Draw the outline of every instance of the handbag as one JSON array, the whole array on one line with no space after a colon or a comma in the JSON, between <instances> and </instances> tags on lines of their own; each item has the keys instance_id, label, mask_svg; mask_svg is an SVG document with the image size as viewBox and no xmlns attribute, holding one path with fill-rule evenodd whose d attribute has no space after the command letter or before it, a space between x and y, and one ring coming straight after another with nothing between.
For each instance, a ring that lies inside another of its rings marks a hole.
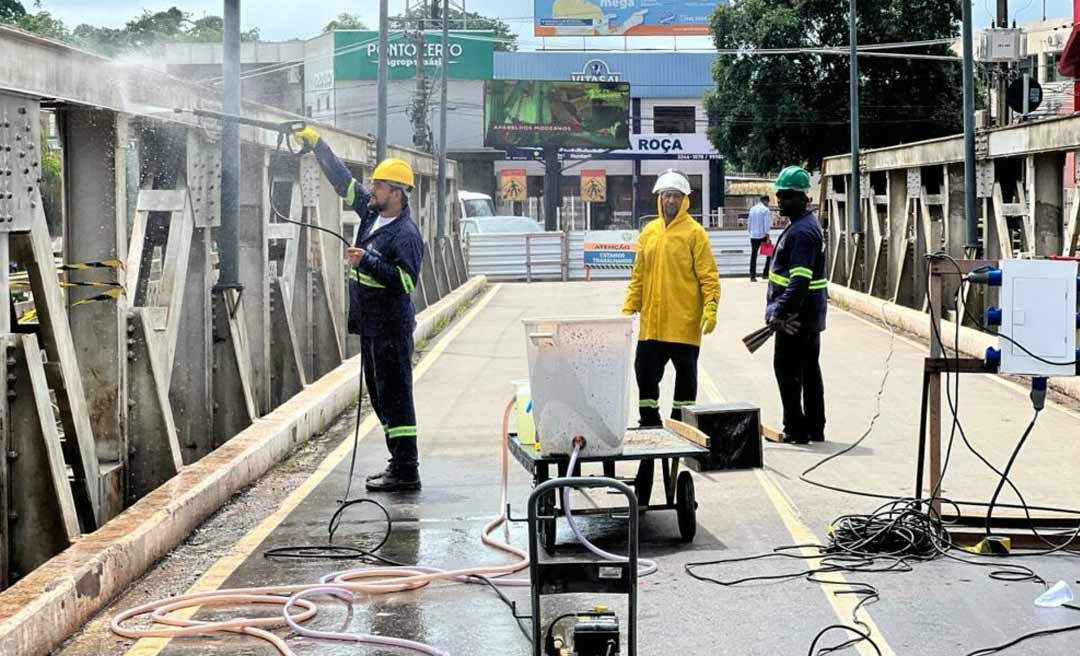
<instances>
[{"instance_id":1,"label":"handbag","mask_svg":"<svg viewBox=\"0 0 1080 656\"><path fill-rule=\"evenodd\" d=\"M775 247L771 240L769 241L762 242L759 248L759 253L764 256L772 256L775 251Z\"/></svg>"}]
</instances>

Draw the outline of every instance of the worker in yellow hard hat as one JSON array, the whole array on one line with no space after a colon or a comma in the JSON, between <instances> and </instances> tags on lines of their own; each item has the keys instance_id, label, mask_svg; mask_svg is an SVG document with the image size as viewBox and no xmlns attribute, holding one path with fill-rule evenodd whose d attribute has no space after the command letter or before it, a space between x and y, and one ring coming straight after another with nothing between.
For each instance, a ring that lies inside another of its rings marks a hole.
<instances>
[{"instance_id":1,"label":"worker in yellow hard hat","mask_svg":"<svg viewBox=\"0 0 1080 656\"><path fill-rule=\"evenodd\" d=\"M406 161L396 158L385 159L373 170L370 192L361 185L315 130L309 127L294 133L294 138L313 150L324 173L335 189L361 218L354 247L347 249L350 272L349 332L360 335L362 367L371 404L383 427L390 458L389 464L383 472L368 477L367 490L388 492L419 490L421 486L418 467L417 430L412 388L413 333L415 326L415 308L410 298L420 274L424 251L421 234L410 213L409 196L415 186L414 172Z\"/></svg>"},{"instance_id":2,"label":"worker in yellow hard hat","mask_svg":"<svg viewBox=\"0 0 1080 656\"><path fill-rule=\"evenodd\" d=\"M646 225L640 235L632 273L623 308L625 314L640 313L640 334L634 362L639 394L639 422L641 426L657 426L662 424L659 402L659 385L668 361L674 365L676 377L672 418L682 419L682 408L695 403L697 388L697 363L702 335L711 333L715 329L720 290L719 275L707 232L701 224L688 214L691 190L689 180L681 172L670 170L659 176L654 189L659 217Z\"/></svg>"}]
</instances>

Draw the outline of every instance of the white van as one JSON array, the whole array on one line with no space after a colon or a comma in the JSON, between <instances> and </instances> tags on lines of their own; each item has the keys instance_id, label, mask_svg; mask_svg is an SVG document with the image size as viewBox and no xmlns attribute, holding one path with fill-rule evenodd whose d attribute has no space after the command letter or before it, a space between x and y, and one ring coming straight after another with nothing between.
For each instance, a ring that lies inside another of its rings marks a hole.
<instances>
[{"instance_id":1,"label":"white van","mask_svg":"<svg viewBox=\"0 0 1080 656\"><path fill-rule=\"evenodd\" d=\"M466 191L458 191L458 197L460 216L463 219L467 218L495 216L495 207L491 196L483 193Z\"/></svg>"}]
</instances>

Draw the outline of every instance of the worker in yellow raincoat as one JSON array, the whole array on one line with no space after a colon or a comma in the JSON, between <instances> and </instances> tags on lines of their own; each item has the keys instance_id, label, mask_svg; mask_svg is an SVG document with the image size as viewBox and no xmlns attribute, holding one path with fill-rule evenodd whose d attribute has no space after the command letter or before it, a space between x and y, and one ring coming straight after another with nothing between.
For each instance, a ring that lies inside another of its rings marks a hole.
<instances>
[{"instance_id":1,"label":"worker in yellow raincoat","mask_svg":"<svg viewBox=\"0 0 1080 656\"><path fill-rule=\"evenodd\" d=\"M662 425L659 401L659 386L667 363L671 361L675 369L675 393L671 418L682 419L682 408L695 403L697 390L697 365L702 334L709 334L715 329L720 290L719 275L706 230L688 212L691 189L689 181L682 173L671 170L659 176L653 192L658 194L658 218L648 223L640 233L635 261L623 308L623 314L640 313L640 332L635 361L635 371L639 394L639 424L644 427Z\"/></svg>"}]
</instances>

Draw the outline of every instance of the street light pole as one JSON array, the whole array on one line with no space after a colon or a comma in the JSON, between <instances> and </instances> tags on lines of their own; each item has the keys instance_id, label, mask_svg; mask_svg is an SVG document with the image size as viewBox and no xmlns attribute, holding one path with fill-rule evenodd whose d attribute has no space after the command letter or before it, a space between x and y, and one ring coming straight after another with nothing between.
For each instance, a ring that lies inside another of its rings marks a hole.
<instances>
[{"instance_id":1,"label":"street light pole","mask_svg":"<svg viewBox=\"0 0 1080 656\"><path fill-rule=\"evenodd\" d=\"M441 90L438 181L437 200L437 236L440 241L446 236L447 186L447 125L449 66L450 59L448 38L449 26L449 0L442 0L442 48L441 57L442 67Z\"/></svg>"},{"instance_id":2,"label":"street light pole","mask_svg":"<svg viewBox=\"0 0 1080 656\"><path fill-rule=\"evenodd\" d=\"M379 11L379 47L377 93L377 159L380 163L386 158L387 138L387 86L389 41L388 18L388 0L380 0Z\"/></svg>"},{"instance_id":3,"label":"street light pole","mask_svg":"<svg viewBox=\"0 0 1080 656\"><path fill-rule=\"evenodd\" d=\"M218 231L219 269L218 289L240 289L238 266L239 254L239 228L238 223L240 184L239 172L240 164L240 141L239 124L233 121L225 121L222 125L221 148L221 225ZM240 0L224 0L223 65L223 109L227 114L241 115L240 17Z\"/></svg>"},{"instance_id":4,"label":"street light pole","mask_svg":"<svg viewBox=\"0 0 1080 656\"><path fill-rule=\"evenodd\" d=\"M859 114L859 79L857 49L857 23L856 0L849 0L850 81L851 165L851 178L847 200L847 204L850 220L850 230L853 235L862 234L861 193L860 147L859 136L860 129Z\"/></svg>"}]
</instances>

